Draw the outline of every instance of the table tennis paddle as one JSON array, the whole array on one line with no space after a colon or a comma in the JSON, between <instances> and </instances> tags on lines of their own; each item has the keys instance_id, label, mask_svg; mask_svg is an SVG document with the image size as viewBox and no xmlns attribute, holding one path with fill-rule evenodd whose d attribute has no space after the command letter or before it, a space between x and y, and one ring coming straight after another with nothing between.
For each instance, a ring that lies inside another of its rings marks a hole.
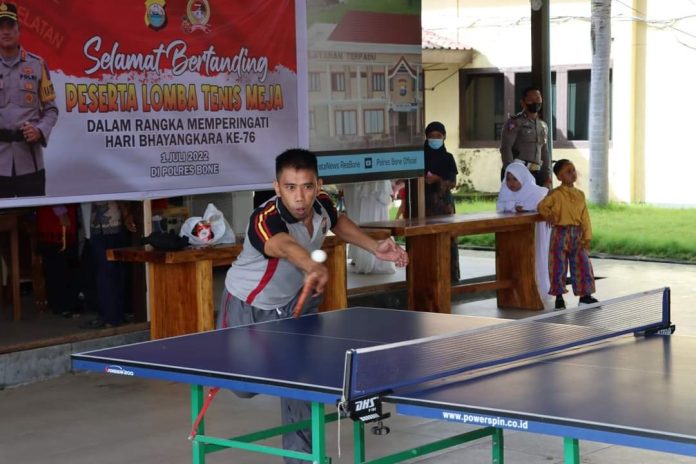
<instances>
[{"instance_id":1,"label":"table tennis paddle","mask_svg":"<svg viewBox=\"0 0 696 464\"><path fill-rule=\"evenodd\" d=\"M198 432L198 428L206 413L215 396L221 388L219 387L212 387L209 392L205 399L204 403L202 407L199 411L199 413L196 419L193 424L191 432L188 437L189 440L193 440L196 436Z\"/></svg>"},{"instance_id":2,"label":"table tennis paddle","mask_svg":"<svg viewBox=\"0 0 696 464\"><path fill-rule=\"evenodd\" d=\"M306 301L313 289L310 281L306 281L301 292L296 305L293 311L293 317L298 319L301 314L302 309ZM314 250L311 254L312 260L318 263L322 263L326 261L328 255L322 250Z\"/></svg>"}]
</instances>

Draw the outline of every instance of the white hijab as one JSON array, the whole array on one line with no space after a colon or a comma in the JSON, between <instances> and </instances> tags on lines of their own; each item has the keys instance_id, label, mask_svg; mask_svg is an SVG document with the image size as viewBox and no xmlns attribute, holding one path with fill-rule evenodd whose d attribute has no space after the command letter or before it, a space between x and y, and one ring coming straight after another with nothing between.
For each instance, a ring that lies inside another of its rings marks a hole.
<instances>
[{"instance_id":1,"label":"white hijab","mask_svg":"<svg viewBox=\"0 0 696 464\"><path fill-rule=\"evenodd\" d=\"M502 212L514 212L516 206L521 205L525 211L536 211L538 203L548 194L548 188L537 186L533 176L522 162L514 161L507 166L503 180L500 188L497 205L497 211ZM508 172L512 174L521 184L520 190L514 192L509 189L505 180Z\"/></svg>"}]
</instances>

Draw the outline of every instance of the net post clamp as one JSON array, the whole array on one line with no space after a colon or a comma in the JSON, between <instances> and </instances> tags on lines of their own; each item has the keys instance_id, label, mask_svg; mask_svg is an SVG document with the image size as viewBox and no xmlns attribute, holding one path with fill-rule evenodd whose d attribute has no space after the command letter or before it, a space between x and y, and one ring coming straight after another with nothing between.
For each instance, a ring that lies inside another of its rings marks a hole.
<instances>
[{"instance_id":1,"label":"net post clamp","mask_svg":"<svg viewBox=\"0 0 696 464\"><path fill-rule=\"evenodd\" d=\"M671 335L675 332L676 328L676 324L668 323L670 324L648 329L635 333L636 336L641 336L645 337L652 336L667 336Z\"/></svg>"},{"instance_id":2,"label":"net post clamp","mask_svg":"<svg viewBox=\"0 0 696 464\"><path fill-rule=\"evenodd\" d=\"M350 399L343 399L338 402L340 414L344 417L348 417L354 421L360 421L364 423L368 423L380 421L389 418L392 414L383 412L382 405L382 397L390 392L384 392L380 394Z\"/></svg>"}]
</instances>

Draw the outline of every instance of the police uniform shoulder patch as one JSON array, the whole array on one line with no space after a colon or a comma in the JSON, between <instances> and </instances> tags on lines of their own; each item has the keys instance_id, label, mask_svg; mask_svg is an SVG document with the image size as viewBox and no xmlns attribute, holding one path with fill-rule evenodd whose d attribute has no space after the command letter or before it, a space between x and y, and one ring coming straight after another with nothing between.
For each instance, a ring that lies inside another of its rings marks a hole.
<instances>
[{"instance_id":1,"label":"police uniform shoulder patch","mask_svg":"<svg viewBox=\"0 0 696 464\"><path fill-rule=\"evenodd\" d=\"M42 103L46 103L54 101L56 97L55 90L50 77L50 73L46 64L45 61L41 60L41 64L42 74L40 82L40 98Z\"/></svg>"}]
</instances>

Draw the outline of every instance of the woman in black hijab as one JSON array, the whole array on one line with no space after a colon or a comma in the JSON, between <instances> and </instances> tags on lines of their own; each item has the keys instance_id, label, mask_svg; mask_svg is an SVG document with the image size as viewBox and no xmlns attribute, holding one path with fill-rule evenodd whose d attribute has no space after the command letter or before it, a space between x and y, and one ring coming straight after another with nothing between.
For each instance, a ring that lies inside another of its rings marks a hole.
<instances>
[{"instance_id":1,"label":"woman in black hijab","mask_svg":"<svg viewBox=\"0 0 696 464\"><path fill-rule=\"evenodd\" d=\"M454 214L454 203L451 191L456 185L457 167L453 155L446 150L444 143L446 136L445 126L437 120L427 125L425 130L426 140L424 145L425 159L425 190L426 216L449 214Z\"/></svg>"},{"instance_id":2,"label":"woman in black hijab","mask_svg":"<svg viewBox=\"0 0 696 464\"><path fill-rule=\"evenodd\" d=\"M445 127L441 122L433 121L425 129L426 140L424 145L425 161L425 208L426 216L431 216L455 213L455 203L451 190L456 186L457 166L452 154L447 151L444 144L446 133ZM453 237L451 252L451 275L452 281L459 281L459 265L457 239Z\"/></svg>"}]
</instances>

